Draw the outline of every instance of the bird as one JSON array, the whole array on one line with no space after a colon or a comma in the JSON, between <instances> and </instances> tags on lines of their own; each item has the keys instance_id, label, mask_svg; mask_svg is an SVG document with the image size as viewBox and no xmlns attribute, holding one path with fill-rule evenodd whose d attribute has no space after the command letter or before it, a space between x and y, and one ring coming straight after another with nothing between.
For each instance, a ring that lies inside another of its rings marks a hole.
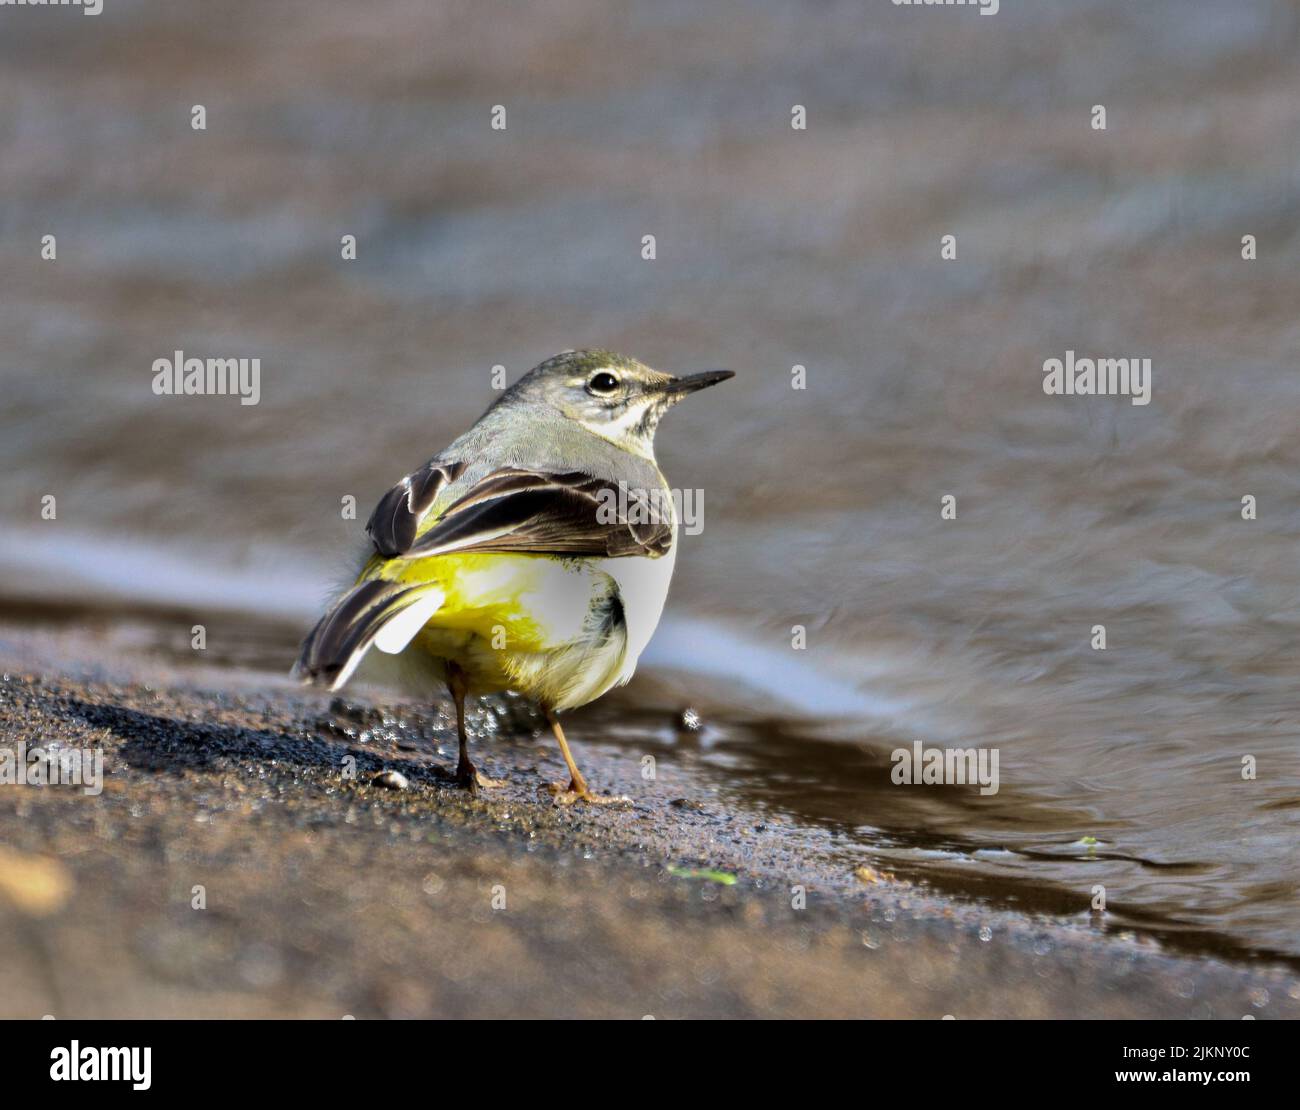
<instances>
[{"instance_id":1,"label":"bird","mask_svg":"<svg viewBox=\"0 0 1300 1110\"><path fill-rule=\"evenodd\" d=\"M367 548L355 580L323 615L303 642L294 671L303 682L340 689L366 659L396 658L401 678L446 687L455 706L459 752L455 782L472 793L501 783L482 775L469 756L465 711L466 697L512 690L537 702L557 742L570 779L546 785L558 804L628 801L593 791L575 762L558 716L628 681L657 626L665 603L677 553L678 521L671 490L654 457L655 433L664 414L685 397L735 376L728 369L673 375L607 349L567 350L540 363L500 395L472 427L383 495L366 524Z\"/></svg>"}]
</instances>

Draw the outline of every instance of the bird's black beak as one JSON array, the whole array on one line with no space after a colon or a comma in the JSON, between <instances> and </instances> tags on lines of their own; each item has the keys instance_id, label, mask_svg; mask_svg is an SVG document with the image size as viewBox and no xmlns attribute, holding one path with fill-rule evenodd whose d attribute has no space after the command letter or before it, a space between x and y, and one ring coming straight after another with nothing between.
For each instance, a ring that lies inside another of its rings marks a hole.
<instances>
[{"instance_id":1,"label":"bird's black beak","mask_svg":"<svg viewBox=\"0 0 1300 1110\"><path fill-rule=\"evenodd\" d=\"M676 377L659 387L661 391L677 399L685 395L703 389L734 377L734 372L727 370L708 370L692 374Z\"/></svg>"}]
</instances>

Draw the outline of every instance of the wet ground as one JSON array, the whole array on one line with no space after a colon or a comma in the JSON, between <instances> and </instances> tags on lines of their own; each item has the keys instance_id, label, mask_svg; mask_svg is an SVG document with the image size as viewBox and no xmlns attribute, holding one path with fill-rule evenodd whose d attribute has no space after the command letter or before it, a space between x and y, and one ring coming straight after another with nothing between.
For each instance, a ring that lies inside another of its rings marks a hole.
<instances>
[{"instance_id":1,"label":"wet ground","mask_svg":"<svg viewBox=\"0 0 1300 1110\"><path fill-rule=\"evenodd\" d=\"M1 637L0 732L3 742L102 748L105 788L94 798L71 786L9 786L0 813L0 926L26 953L5 976L0 1016L554 1016L1189 1017L1300 1017L1300 978L1284 965L1179 954L1098 915L958 899L879 862L868 864L829 826L808 824L722 783L707 752L732 726L705 716L693 733L672 713L650 710L574 715L569 731L580 761L599 790L630 795L627 807L557 807L538 787L564 769L535 712L515 699L495 699L472 713L475 758L505 785L472 798L448 781L456 750L448 709L303 693L264 673L205 663L178 670L168 660L120 645L108 656L81 631L4 625ZM63 677L32 677L16 665L46 653L77 661Z\"/></svg>"}]
</instances>

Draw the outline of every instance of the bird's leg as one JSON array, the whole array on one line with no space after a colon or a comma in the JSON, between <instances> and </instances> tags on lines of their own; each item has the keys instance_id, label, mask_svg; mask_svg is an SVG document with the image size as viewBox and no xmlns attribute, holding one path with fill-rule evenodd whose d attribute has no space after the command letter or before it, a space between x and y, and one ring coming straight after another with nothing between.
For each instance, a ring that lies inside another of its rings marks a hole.
<instances>
[{"instance_id":1,"label":"bird's leg","mask_svg":"<svg viewBox=\"0 0 1300 1110\"><path fill-rule=\"evenodd\" d=\"M567 786L557 783L547 784L547 788L555 797L557 804L568 805L578 801L596 804L630 804L631 799L625 796L599 795L592 793L585 779L575 763L556 713L548 707L543 706L543 712L554 733L570 775L570 780Z\"/></svg>"},{"instance_id":2,"label":"bird's leg","mask_svg":"<svg viewBox=\"0 0 1300 1110\"><path fill-rule=\"evenodd\" d=\"M468 679L463 669L453 662L447 661L448 687L456 707L459 748L459 757L456 775L457 784L468 789L471 794L476 795L479 789L503 785L500 780L488 779L479 773L469 758L467 731L465 721L465 700L468 690Z\"/></svg>"}]
</instances>

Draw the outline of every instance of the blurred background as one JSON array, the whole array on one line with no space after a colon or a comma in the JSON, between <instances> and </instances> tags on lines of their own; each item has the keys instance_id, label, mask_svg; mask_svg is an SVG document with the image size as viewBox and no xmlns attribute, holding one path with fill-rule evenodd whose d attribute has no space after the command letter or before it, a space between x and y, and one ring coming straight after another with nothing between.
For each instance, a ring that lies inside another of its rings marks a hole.
<instances>
[{"instance_id":1,"label":"blurred background","mask_svg":"<svg viewBox=\"0 0 1300 1110\"><path fill-rule=\"evenodd\" d=\"M317 606L347 567L372 504L389 486L461 432L493 398L492 366L515 377L559 349L605 345L671 371L727 365L738 379L665 421L658 456L673 486L704 489L704 533L684 538L665 624L628 698L650 698L655 675L708 675L718 776L738 797L833 829L896 868L954 891L1085 915L1093 883L1104 882L1123 922L1212 951L1300 958L1300 798L1295 681L1300 625L1300 392L1296 379L1300 329L1300 5L1293 0L1004 0L999 13L854 2L249 3L104 1L104 13L7 7L0 12L0 521L0 597L11 620L75 619L114 643L123 610L250 614L284 626L235 662L279 677ZM888 751L914 741L1000 749L1001 793L891 788ZM1044 396L1041 366L1065 353L1153 360L1153 401ZM152 363L180 349L189 357L260 357L262 401L153 395ZM956 235L957 260L940 259L940 236ZM57 261L41 259L41 236L57 236ZM793 625L809 629L805 652L790 650ZM940 519L942 495L957 497L957 520ZM1107 651L1089 647L1095 624L1107 626ZM1242 781L1242 756L1258 759L1258 780ZM357 236L356 261L340 258L342 236ZM57 521L40 518L44 495L57 496ZM1258 498L1258 520L1241 519L1245 494ZM1242 260L1245 234L1257 236L1258 260ZM341 518L343 496L357 497L358 520Z\"/></svg>"}]
</instances>

